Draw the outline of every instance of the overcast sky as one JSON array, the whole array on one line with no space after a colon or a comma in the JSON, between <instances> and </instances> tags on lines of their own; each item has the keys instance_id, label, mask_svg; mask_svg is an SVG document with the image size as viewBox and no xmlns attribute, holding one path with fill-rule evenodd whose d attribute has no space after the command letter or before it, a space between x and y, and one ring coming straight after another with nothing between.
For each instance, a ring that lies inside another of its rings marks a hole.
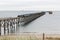
<instances>
[{"instance_id":1,"label":"overcast sky","mask_svg":"<svg viewBox=\"0 0 60 40\"><path fill-rule=\"evenodd\" d=\"M0 0L0 10L41 10L46 11L47 10L51 10L55 11L56 10L60 10L60 1L58 0Z\"/></svg>"},{"instance_id":2,"label":"overcast sky","mask_svg":"<svg viewBox=\"0 0 60 40\"><path fill-rule=\"evenodd\" d=\"M13 12L11 13L11 12L7 12L8 11L10 10L20 11L20 10L31 10L32 11L32 10L41 10L42 11L52 10L53 11L57 10L58 11L59 10L60 11L60 0L0 0L0 19L1 17L12 17L12 16L15 16L16 17L18 14L23 14L19 12ZM42 17L43 17L37 20L37 19L35 23L31 25L30 23L30 26L24 29L27 29L25 31L27 30L30 31L33 30L33 31L39 31L38 28L41 30L41 32L56 32L56 33L60 33L60 12L54 12L54 14L50 16L49 15L47 16L47 15ZM6 12L1 12L2 10L6 11ZM36 26L35 29L34 28L33 26L35 25ZM32 28L32 29L28 29L28 28ZM38 24L37 22L39 22ZM37 30L35 30L37 28ZM4 14L4 13L6 13ZM42 24L40 25L40 24ZM25 12L24 12L25 13ZM41 19L41 20L40 19ZM39 21L40 20L40 21ZM36 25L35 25L36 24ZM38 25L39 25L39 26ZM31 26L31 27L30 27ZM38 26L38 27L37 26ZM33 28L32 28L33 27ZM34 30L33 29L34 29Z\"/></svg>"}]
</instances>

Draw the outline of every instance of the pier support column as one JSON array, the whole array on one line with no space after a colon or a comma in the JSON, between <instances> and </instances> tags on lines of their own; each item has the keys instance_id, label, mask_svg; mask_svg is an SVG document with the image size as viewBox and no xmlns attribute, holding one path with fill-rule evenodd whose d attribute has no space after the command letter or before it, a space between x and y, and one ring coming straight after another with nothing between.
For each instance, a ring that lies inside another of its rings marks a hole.
<instances>
[{"instance_id":1,"label":"pier support column","mask_svg":"<svg viewBox=\"0 0 60 40\"><path fill-rule=\"evenodd\" d=\"M9 23L8 27L9 31L8 29L9 33L8 32L9 36L11 33L10 22L7 23Z\"/></svg>"},{"instance_id":2,"label":"pier support column","mask_svg":"<svg viewBox=\"0 0 60 40\"><path fill-rule=\"evenodd\" d=\"M1 27L1 35L4 35L4 27Z\"/></svg>"},{"instance_id":3,"label":"pier support column","mask_svg":"<svg viewBox=\"0 0 60 40\"><path fill-rule=\"evenodd\" d=\"M15 19L15 34L18 29L19 28L18 19Z\"/></svg>"},{"instance_id":4,"label":"pier support column","mask_svg":"<svg viewBox=\"0 0 60 40\"><path fill-rule=\"evenodd\" d=\"M15 33L15 22L13 18L10 23L11 33Z\"/></svg>"},{"instance_id":5,"label":"pier support column","mask_svg":"<svg viewBox=\"0 0 60 40\"><path fill-rule=\"evenodd\" d=\"M4 35L4 25L3 27L4 24L3 20L2 22L1 20L1 35Z\"/></svg>"},{"instance_id":6,"label":"pier support column","mask_svg":"<svg viewBox=\"0 0 60 40\"><path fill-rule=\"evenodd\" d=\"M1 34L1 20L0 22L0 36Z\"/></svg>"},{"instance_id":7,"label":"pier support column","mask_svg":"<svg viewBox=\"0 0 60 40\"><path fill-rule=\"evenodd\" d=\"M17 24L15 23L17 23L16 19L13 19L12 24L12 29L14 30L12 30L15 35L16 33L16 28Z\"/></svg>"},{"instance_id":8,"label":"pier support column","mask_svg":"<svg viewBox=\"0 0 60 40\"><path fill-rule=\"evenodd\" d=\"M12 26L12 20L9 20L9 34L12 34L13 31Z\"/></svg>"},{"instance_id":9,"label":"pier support column","mask_svg":"<svg viewBox=\"0 0 60 40\"><path fill-rule=\"evenodd\" d=\"M5 35L8 35L8 21L5 21Z\"/></svg>"},{"instance_id":10,"label":"pier support column","mask_svg":"<svg viewBox=\"0 0 60 40\"><path fill-rule=\"evenodd\" d=\"M15 34L17 30L17 28L16 19L14 20L15 22Z\"/></svg>"}]
</instances>

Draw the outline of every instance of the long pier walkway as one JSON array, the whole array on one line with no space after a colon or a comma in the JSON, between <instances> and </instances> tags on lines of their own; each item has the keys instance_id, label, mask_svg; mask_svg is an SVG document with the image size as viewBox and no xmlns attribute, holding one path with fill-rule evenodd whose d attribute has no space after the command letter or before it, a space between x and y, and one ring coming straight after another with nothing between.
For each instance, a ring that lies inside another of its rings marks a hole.
<instances>
[{"instance_id":1,"label":"long pier walkway","mask_svg":"<svg viewBox=\"0 0 60 40\"><path fill-rule=\"evenodd\" d=\"M39 17L43 16L44 14L45 16L45 12L39 12L41 13L29 14L23 15L19 15L16 17L12 17L4 18L0 18L0 35L10 35L12 33L16 33L16 31L19 25L21 24L25 25ZM51 12L50 13L51 15Z\"/></svg>"}]
</instances>

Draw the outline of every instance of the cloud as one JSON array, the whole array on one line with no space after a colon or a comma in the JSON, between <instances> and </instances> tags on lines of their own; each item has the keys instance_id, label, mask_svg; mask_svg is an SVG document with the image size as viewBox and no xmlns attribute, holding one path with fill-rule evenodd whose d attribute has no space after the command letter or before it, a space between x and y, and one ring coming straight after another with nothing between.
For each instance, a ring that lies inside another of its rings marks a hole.
<instances>
[{"instance_id":1,"label":"cloud","mask_svg":"<svg viewBox=\"0 0 60 40\"><path fill-rule=\"evenodd\" d=\"M60 10L59 7L60 9L60 1L58 0L0 0L0 10L47 10L45 9L49 10L53 10L51 9L56 10Z\"/></svg>"}]
</instances>

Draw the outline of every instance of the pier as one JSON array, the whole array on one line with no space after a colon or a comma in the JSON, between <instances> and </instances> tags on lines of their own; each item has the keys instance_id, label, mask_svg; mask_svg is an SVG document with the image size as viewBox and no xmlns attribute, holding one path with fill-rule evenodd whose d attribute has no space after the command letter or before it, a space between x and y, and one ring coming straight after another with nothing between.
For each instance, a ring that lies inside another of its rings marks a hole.
<instances>
[{"instance_id":1,"label":"pier","mask_svg":"<svg viewBox=\"0 0 60 40\"><path fill-rule=\"evenodd\" d=\"M43 16L43 14L44 16L46 12L40 12L40 13L28 14L23 15L19 15L16 17L12 17L4 18L0 18L0 35L9 35L13 33L16 33L16 31L19 25L23 25L22 26L26 25L39 17ZM48 12L51 14L53 12Z\"/></svg>"}]
</instances>

